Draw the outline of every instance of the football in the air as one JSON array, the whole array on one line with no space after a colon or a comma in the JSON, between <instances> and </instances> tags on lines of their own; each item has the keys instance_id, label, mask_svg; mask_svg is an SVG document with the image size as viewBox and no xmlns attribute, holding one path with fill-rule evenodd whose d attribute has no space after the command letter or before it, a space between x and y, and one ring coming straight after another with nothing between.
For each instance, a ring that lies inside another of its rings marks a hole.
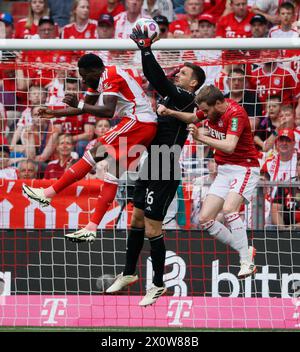
<instances>
[{"instance_id":1,"label":"football in the air","mask_svg":"<svg viewBox=\"0 0 300 352\"><path fill-rule=\"evenodd\" d=\"M134 27L135 29L138 24L141 28L141 29L143 33L146 27L148 31L148 38L151 38L154 33L157 33L157 37L159 35L160 31L157 22L150 18L141 18L137 20L134 25Z\"/></svg>"}]
</instances>

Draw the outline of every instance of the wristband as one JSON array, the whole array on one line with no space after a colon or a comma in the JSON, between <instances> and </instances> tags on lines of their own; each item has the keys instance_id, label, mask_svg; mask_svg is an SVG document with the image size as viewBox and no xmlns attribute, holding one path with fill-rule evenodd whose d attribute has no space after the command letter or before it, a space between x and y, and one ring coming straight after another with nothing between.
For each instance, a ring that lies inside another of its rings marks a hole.
<instances>
[{"instance_id":1,"label":"wristband","mask_svg":"<svg viewBox=\"0 0 300 352\"><path fill-rule=\"evenodd\" d=\"M273 133L272 134L276 137L278 136L278 134L276 130L275 130L271 132Z\"/></svg>"},{"instance_id":2,"label":"wristband","mask_svg":"<svg viewBox=\"0 0 300 352\"><path fill-rule=\"evenodd\" d=\"M77 106L78 109L82 110L84 106L84 104L85 104L83 100L80 100Z\"/></svg>"}]
</instances>

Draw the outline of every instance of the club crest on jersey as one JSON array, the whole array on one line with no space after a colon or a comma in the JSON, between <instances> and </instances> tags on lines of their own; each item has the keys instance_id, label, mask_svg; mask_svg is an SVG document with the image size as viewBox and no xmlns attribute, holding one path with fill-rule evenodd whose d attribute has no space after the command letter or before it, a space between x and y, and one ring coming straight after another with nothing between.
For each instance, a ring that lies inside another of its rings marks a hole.
<instances>
[{"instance_id":1,"label":"club crest on jersey","mask_svg":"<svg viewBox=\"0 0 300 352\"><path fill-rule=\"evenodd\" d=\"M85 38L87 38L87 39L91 37L91 35L90 31L87 31L85 34Z\"/></svg>"},{"instance_id":2,"label":"club crest on jersey","mask_svg":"<svg viewBox=\"0 0 300 352\"><path fill-rule=\"evenodd\" d=\"M281 81L278 77L277 79L274 80L274 84L276 85L280 85Z\"/></svg>"},{"instance_id":3,"label":"club crest on jersey","mask_svg":"<svg viewBox=\"0 0 300 352\"><path fill-rule=\"evenodd\" d=\"M220 120L218 122L218 127L223 127L223 122L224 121Z\"/></svg>"},{"instance_id":4,"label":"club crest on jersey","mask_svg":"<svg viewBox=\"0 0 300 352\"><path fill-rule=\"evenodd\" d=\"M238 129L238 120L237 118L233 118L231 124L231 130L233 131L237 131Z\"/></svg>"}]
</instances>

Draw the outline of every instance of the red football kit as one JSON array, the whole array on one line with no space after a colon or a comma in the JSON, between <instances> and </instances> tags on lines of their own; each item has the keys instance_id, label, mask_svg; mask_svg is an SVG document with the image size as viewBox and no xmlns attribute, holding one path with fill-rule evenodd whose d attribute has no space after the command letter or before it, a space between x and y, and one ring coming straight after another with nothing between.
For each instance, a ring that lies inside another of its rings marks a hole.
<instances>
[{"instance_id":1,"label":"red football kit","mask_svg":"<svg viewBox=\"0 0 300 352\"><path fill-rule=\"evenodd\" d=\"M213 138L221 140L225 139L227 134L235 135L239 137L235 150L232 154L225 153L216 149L214 157L217 164L221 165L228 164L249 167L259 167L258 157L258 153L254 145L249 119L245 110L236 102L230 99L225 99L228 105L226 111L218 121L213 122L208 119L206 120L204 125L208 128L210 136ZM203 114L200 110L196 113L198 118L202 118Z\"/></svg>"}]
</instances>

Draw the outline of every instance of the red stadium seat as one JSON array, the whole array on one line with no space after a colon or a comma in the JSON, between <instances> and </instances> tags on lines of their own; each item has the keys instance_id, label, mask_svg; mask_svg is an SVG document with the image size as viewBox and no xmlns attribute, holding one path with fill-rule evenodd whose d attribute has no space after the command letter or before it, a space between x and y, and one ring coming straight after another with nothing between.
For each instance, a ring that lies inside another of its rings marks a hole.
<instances>
[{"instance_id":1,"label":"red stadium seat","mask_svg":"<svg viewBox=\"0 0 300 352\"><path fill-rule=\"evenodd\" d=\"M107 0L90 0L90 18L97 20L99 19L100 14L106 6L107 4Z\"/></svg>"}]
</instances>

